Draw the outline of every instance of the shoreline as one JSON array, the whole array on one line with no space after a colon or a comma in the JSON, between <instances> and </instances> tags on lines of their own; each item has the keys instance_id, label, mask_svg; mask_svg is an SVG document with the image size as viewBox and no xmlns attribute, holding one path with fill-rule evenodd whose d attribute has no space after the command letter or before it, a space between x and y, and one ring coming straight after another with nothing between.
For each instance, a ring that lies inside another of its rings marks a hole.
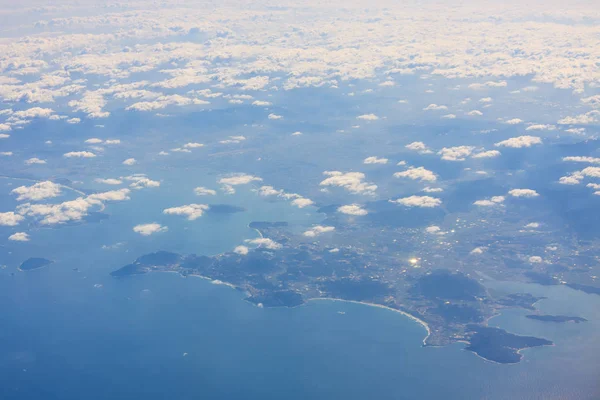
<instances>
[{"instance_id":1,"label":"shoreline","mask_svg":"<svg viewBox=\"0 0 600 400\"><path fill-rule=\"evenodd\" d=\"M311 298L306 301L306 303L313 301L324 301L343 302L357 304L361 304L367 306L380 308L399 313L407 317L416 322L425 328L427 332L427 334L423 340L422 339L423 346L427 346L426 342L431 334L430 326L424 321L413 315L401 310L396 309L386 306L378 304L358 301L354 300L348 300L333 298Z\"/></svg>"}]
</instances>

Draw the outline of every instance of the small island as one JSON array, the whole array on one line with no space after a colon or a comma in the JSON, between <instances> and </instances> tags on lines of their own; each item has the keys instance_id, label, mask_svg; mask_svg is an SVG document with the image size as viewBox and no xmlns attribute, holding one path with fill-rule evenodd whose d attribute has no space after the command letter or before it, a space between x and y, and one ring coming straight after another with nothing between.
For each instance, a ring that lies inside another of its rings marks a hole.
<instances>
[{"instance_id":1,"label":"small island","mask_svg":"<svg viewBox=\"0 0 600 400\"><path fill-rule=\"evenodd\" d=\"M526 318L546 322L553 322L558 323L573 322L578 323L583 322L587 322L587 319L580 317L571 316L557 315L538 315L534 314L532 315L526 315Z\"/></svg>"},{"instance_id":2,"label":"small island","mask_svg":"<svg viewBox=\"0 0 600 400\"><path fill-rule=\"evenodd\" d=\"M24 261L18 268L19 270L23 271L27 271L42 268L49 265L53 263L53 262L54 261L43 258L39 258L35 257L34 258L30 258Z\"/></svg>"},{"instance_id":3,"label":"small island","mask_svg":"<svg viewBox=\"0 0 600 400\"><path fill-rule=\"evenodd\" d=\"M520 351L527 348L551 345L554 343L546 339L529 336L522 336L509 333L503 329L478 325L469 325L468 328L473 332L470 336L470 344L464 349L471 351L488 360L503 364L518 363L522 357Z\"/></svg>"}]
</instances>

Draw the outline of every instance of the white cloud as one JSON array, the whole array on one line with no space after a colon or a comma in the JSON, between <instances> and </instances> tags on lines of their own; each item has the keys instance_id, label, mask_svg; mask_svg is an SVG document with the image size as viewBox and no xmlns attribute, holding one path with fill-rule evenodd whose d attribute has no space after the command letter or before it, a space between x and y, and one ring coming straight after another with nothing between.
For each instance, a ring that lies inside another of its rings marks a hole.
<instances>
[{"instance_id":1,"label":"white cloud","mask_svg":"<svg viewBox=\"0 0 600 400\"><path fill-rule=\"evenodd\" d=\"M295 199L291 202L292 204L293 205L299 208L303 208L314 204L314 202L312 200L305 198L300 197Z\"/></svg>"},{"instance_id":2,"label":"white cloud","mask_svg":"<svg viewBox=\"0 0 600 400\"><path fill-rule=\"evenodd\" d=\"M489 82L481 83L475 83L468 85L468 88L472 89L477 90L483 89L487 87L496 88L506 87L508 82L504 81L487 81Z\"/></svg>"},{"instance_id":3,"label":"white cloud","mask_svg":"<svg viewBox=\"0 0 600 400\"><path fill-rule=\"evenodd\" d=\"M421 191L428 193L436 193L443 192L443 190L442 188L438 188L426 187Z\"/></svg>"},{"instance_id":4,"label":"white cloud","mask_svg":"<svg viewBox=\"0 0 600 400\"><path fill-rule=\"evenodd\" d=\"M585 163L600 164L600 158L591 157L583 156L570 156L566 157L563 157L562 161L569 162L576 162Z\"/></svg>"},{"instance_id":5,"label":"white cloud","mask_svg":"<svg viewBox=\"0 0 600 400\"><path fill-rule=\"evenodd\" d=\"M346 205L338 207L337 211L344 214L356 216L363 216L368 214L368 211L362 208L360 205L356 204L352 204L350 205Z\"/></svg>"},{"instance_id":6,"label":"white cloud","mask_svg":"<svg viewBox=\"0 0 600 400\"><path fill-rule=\"evenodd\" d=\"M373 121L378 120L379 118L377 115L373 114L365 114L355 117L360 120Z\"/></svg>"},{"instance_id":7,"label":"white cloud","mask_svg":"<svg viewBox=\"0 0 600 400\"><path fill-rule=\"evenodd\" d=\"M103 140L98 138L92 138L85 140L85 143L90 144L102 144L103 142Z\"/></svg>"},{"instance_id":8,"label":"white cloud","mask_svg":"<svg viewBox=\"0 0 600 400\"><path fill-rule=\"evenodd\" d=\"M440 234L441 230L442 229L438 226L430 226L425 229L426 233L433 234Z\"/></svg>"},{"instance_id":9,"label":"white cloud","mask_svg":"<svg viewBox=\"0 0 600 400\"><path fill-rule=\"evenodd\" d=\"M46 108L34 107L29 109L15 112L11 115L18 118L47 118L51 116L54 112L52 109Z\"/></svg>"},{"instance_id":10,"label":"white cloud","mask_svg":"<svg viewBox=\"0 0 600 400\"><path fill-rule=\"evenodd\" d=\"M140 234L144 236L148 236L156 233L168 231L168 227L160 225L161 224L155 223L150 223L148 224L144 224L136 225L133 229L133 231Z\"/></svg>"},{"instance_id":11,"label":"white cloud","mask_svg":"<svg viewBox=\"0 0 600 400\"><path fill-rule=\"evenodd\" d=\"M218 193L214 190L203 187L197 187L193 190L195 194L200 196L211 195L215 195Z\"/></svg>"},{"instance_id":12,"label":"white cloud","mask_svg":"<svg viewBox=\"0 0 600 400\"><path fill-rule=\"evenodd\" d=\"M338 171L325 171L323 174L329 177L319 183L322 186L334 186L341 187L352 193L359 194L373 194L378 186L370 182L364 182L365 174L358 172L348 172L346 173Z\"/></svg>"},{"instance_id":13,"label":"white cloud","mask_svg":"<svg viewBox=\"0 0 600 400\"><path fill-rule=\"evenodd\" d=\"M272 104L272 103L267 101L255 100L252 104L252 105L257 106L262 106L266 107L267 106L271 106Z\"/></svg>"},{"instance_id":14,"label":"white cloud","mask_svg":"<svg viewBox=\"0 0 600 400\"><path fill-rule=\"evenodd\" d=\"M18 232L13 234L8 237L8 240L26 242L30 240L30 238L28 234L24 232Z\"/></svg>"},{"instance_id":15,"label":"white cloud","mask_svg":"<svg viewBox=\"0 0 600 400\"><path fill-rule=\"evenodd\" d=\"M485 248L480 247L476 247L469 253L472 255L476 255L483 254L485 250Z\"/></svg>"},{"instance_id":16,"label":"white cloud","mask_svg":"<svg viewBox=\"0 0 600 400\"><path fill-rule=\"evenodd\" d=\"M103 184L114 185L119 185L123 183L121 180L112 178L97 178L96 180L95 178L95 182Z\"/></svg>"},{"instance_id":17,"label":"white cloud","mask_svg":"<svg viewBox=\"0 0 600 400\"><path fill-rule=\"evenodd\" d=\"M183 147L188 149L193 148L199 148L204 147L204 144L192 142L188 143L186 143Z\"/></svg>"},{"instance_id":18,"label":"white cloud","mask_svg":"<svg viewBox=\"0 0 600 400\"><path fill-rule=\"evenodd\" d=\"M276 120L283 119L283 116L272 113L271 112L268 116L268 119L272 120Z\"/></svg>"},{"instance_id":19,"label":"white cloud","mask_svg":"<svg viewBox=\"0 0 600 400\"><path fill-rule=\"evenodd\" d=\"M525 228L530 229L536 229L540 227L540 223L534 222L533 222L525 225Z\"/></svg>"},{"instance_id":20,"label":"white cloud","mask_svg":"<svg viewBox=\"0 0 600 400\"><path fill-rule=\"evenodd\" d=\"M524 121L518 118L512 118L514 119L510 119L506 121L505 122L505 123L511 125L515 125L523 123Z\"/></svg>"},{"instance_id":21,"label":"white cloud","mask_svg":"<svg viewBox=\"0 0 600 400\"><path fill-rule=\"evenodd\" d=\"M534 130L546 130L551 131L556 130L556 126L555 125L543 124L531 124L533 125L529 125L525 130L527 131Z\"/></svg>"},{"instance_id":22,"label":"white cloud","mask_svg":"<svg viewBox=\"0 0 600 400\"><path fill-rule=\"evenodd\" d=\"M11 191L12 194L18 195L17 200L21 201L25 200L36 201L42 200L48 198L53 198L61 195L61 185L54 183L50 181L46 181L37 183L31 186L21 186L16 188Z\"/></svg>"},{"instance_id":23,"label":"white cloud","mask_svg":"<svg viewBox=\"0 0 600 400\"><path fill-rule=\"evenodd\" d=\"M31 158L24 161L24 163L28 165L41 164L46 164L46 161L35 157L33 158Z\"/></svg>"},{"instance_id":24,"label":"white cloud","mask_svg":"<svg viewBox=\"0 0 600 400\"><path fill-rule=\"evenodd\" d=\"M599 111L595 110L593 111L575 116L570 116L563 118L558 121L558 124L565 125L582 125L593 124L599 122L597 117L600 113Z\"/></svg>"},{"instance_id":25,"label":"white cloud","mask_svg":"<svg viewBox=\"0 0 600 400\"><path fill-rule=\"evenodd\" d=\"M24 221L24 217L20 215L13 212L0 212L0 226L15 226L19 224L23 219Z\"/></svg>"},{"instance_id":26,"label":"white cloud","mask_svg":"<svg viewBox=\"0 0 600 400\"><path fill-rule=\"evenodd\" d=\"M487 207L500 205L501 204L505 201L505 197L503 196L493 196L491 199L481 200L476 201L473 203L474 205Z\"/></svg>"},{"instance_id":27,"label":"white cloud","mask_svg":"<svg viewBox=\"0 0 600 400\"><path fill-rule=\"evenodd\" d=\"M423 167L416 168L412 167L407 170L400 172L396 172L393 176L397 178L409 178L409 179L429 182L433 182L437 180L436 175L432 171L428 170Z\"/></svg>"},{"instance_id":28,"label":"white cloud","mask_svg":"<svg viewBox=\"0 0 600 400\"><path fill-rule=\"evenodd\" d=\"M388 159L386 158L379 158L375 156L371 156L364 159L363 163L366 164L386 164L388 163Z\"/></svg>"},{"instance_id":29,"label":"white cloud","mask_svg":"<svg viewBox=\"0 0 600 400\"><path fill-rule=\"evenodd\" d=\"M405 146L407 149L419 152L421 154L429 154L433 152L422 142L420 142L416 141L418 142L413 142Z\"/></svg>"},{"instance_id":30,"label":"white cloud","mask_svg":"<svg viewBox=\"0 0 600 400\"><path fill-rule=\"evenodd\" d=\"M70 152L63 154L64 157L69 158L93 158L97 156L93 153L88 151L78 151L76 152Z\"/></svg>"},{"instance_id":31,"label":"white cloud","mask_svg":"<svg viewBox=\"0 0 600 400\"><path fill-rule=\"evenodd\" d=\"M496 143L495 146L502 147L519 148L530 147L537 144L542 144L542 140L538 137L530 136L522 136L518 137L515 137Z\"/></svg>"},{"instance_id":32,"label":"white cloud","mask_svg":"<svg viewBox=\"0 0 600 400\"><path fill-rule=\"evenodd\" d=\"M302 135L302 132L298 131L294 132L290 135L294 136L298 136Z\"/></svg>"},{"instance_id":33,"label":"white cloud","mask_svg":"<svg viewBox=\"0 0 600 400\"><path fill-rule=\"evenodd\" d=\"M456 117L456 115L454 114L448 114L444 115L440 118L449 119L455 119Z\"/></svg>"},{"instance_id":34,"label":"white cloud","mask_svg":"<svg viewBox=\"0 0 600 400\"><path fill-rule=\"evenodd\" d=\"M437 153L441 155L443 160L452 161L464 161L466 157L468 157L473 152L474 148L473 146L455 146L457 147L444 148Z\"/></svg>"},{"instance_id":35,"label":"white cloud","mask_svg":"<svg viewBox=\"0 0 600 400\"><path fill-rule=\"evenodd\" d=\"M236 246L233 251L235 253L241 255L247 255L249 251L249 249L247 246L239 245L241 246Z\"/></svg>"},{"instance_id":36,"label":"white cloud","mask_svg":"<svg viewBox=\"0 0 600 400\"><path fill-rule=\"evenodd\" d=\"M542 263L543 261L543 259L539 256L530 256L528 260L531 263Z\"/></svg>"},{"instance_id":37,"label":"white cloud","mask_svg":"<svg viewBox=\"0 0 600 400\"><path fill-rule=\"evenodd\" d=\"M399 204L408 207L416 207L431 208L440 206L442 203L440 199L428 196L417 196L413 195L408 197L402 198L395 200L390 200L391 203Z\"/></svg>"},{"instance_id":38,"label":"white cloud","mask_svg":"<svg viewBox=\"0 0 600 400\"><path fill-rule=\"evenodd\" d=\"M249 239L244 241L247 243L252 244L257 246L260 247L272 250L280 249L282 246L281 244L276 242L269 238L257 238L255 239Z\"/></svg>"},{"instance_id":39,"label":"white cloud","mask_svg":"<svg viewBox=\"0 0 600 400\"><path fill-rule=\"evenodd\" d=\"M153 188L160 186L160 182L152 180L148 178L143 174L135 174L122 178L131 182L130 186L132 189Z\"/></svg>"},{"instance_id":40,"label":"white cloud","mask_svg":"<svg viewBox=\"0 0 600 400\"><path fill-rule=\"evenodd\" d=\"M484 151L473 155L472 158L492 158L500 156L501 154L499 151L495 150L490 150L488 151Z\"/></svg>"},{"instance_id":41,"label":"white cloud","mask_svg":"<svg viewBox=\"0 0 600 400\"><path fill-rule=\"evenodd\" d=\"M163 210L163 214L174 215L181 215L186 216L189 221L194 220L202 216L209 208L209 206L205 204L190 204L182 206L169 208Z\"/></svg>"},{"instance_id":42,"label":"white cloud","mask_svg":"<svg viewBox=\"0 0 600 400\"><path fill-rule=\"evenodd\" d=\"M307 237L315 237L320 235L324 233L331 232L335 230L335 227L331 226L324 226L318 225L304 232L303 235Z\"/></svg>"},{"instance_id":43,"label":"white cloud","mask_svg":"<svg viewBox=\"0 0 600 400\"><path fill-rule=\"evenodd\" d=\"M439 105L435 104L431 103L433 104L429 104L427 107L423 108L423 111L430 111L447 110L448 108L448 107L444 105Z\"/></svg>"},{"instance_id":44,"label":"white cloud","mask_svg":"<svg viewBox=\"0 0 600 400\"><path fill-rule=\"evenodd\" d=\"M531 198L539 196L539 195L535 190L529 189L513 189L508 192L510 196L516 197L520 197Z\"/></svg>"},{"instance_id":45,"label":"white cloud","mask_svg":"<svg viewBox=\"0 0 600 400\"><path fill-rule=\"evenodd\" d=\"M484 114L481 111L477 110L472 110L467 113L467 115L472 116L481 116Z\"/></svg>"},{"instance_id":46,"label":"white cloud","mask_svg":"<svg viewBox=\"0 0 600 400\"><path fill-rule=\"evenodd\" d=\"M124 160L122 164L125 165L131 166L137 163L137 160L134 158L129 158L125 160Z\"/></svg>"}]
</instances>

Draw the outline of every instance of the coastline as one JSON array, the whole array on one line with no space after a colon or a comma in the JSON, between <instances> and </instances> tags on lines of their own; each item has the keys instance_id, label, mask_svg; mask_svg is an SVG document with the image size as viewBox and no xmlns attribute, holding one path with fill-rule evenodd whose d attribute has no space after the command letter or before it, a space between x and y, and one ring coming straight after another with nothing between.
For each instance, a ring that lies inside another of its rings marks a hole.
<instances>
[{"instance_id":1,"label":"coastline","mask_svg":"<svg viewBox=\"0 0 600 400\"><path fill-rule=\"evenodd\" d=\"M407 317L416 322L425 328L428 333L422 341L423 345L426 346L426 342L431 334L430 326L424 321L418 318L413 315L401 310L396 309L386 306L378 304L358 301L352 300L346 300L334 298L313 298L307 300L307 302L314 301L323 301L344 302L358 304L366 305L367 306L380 308L399 313Z\"/></svg>"}]
</instances>

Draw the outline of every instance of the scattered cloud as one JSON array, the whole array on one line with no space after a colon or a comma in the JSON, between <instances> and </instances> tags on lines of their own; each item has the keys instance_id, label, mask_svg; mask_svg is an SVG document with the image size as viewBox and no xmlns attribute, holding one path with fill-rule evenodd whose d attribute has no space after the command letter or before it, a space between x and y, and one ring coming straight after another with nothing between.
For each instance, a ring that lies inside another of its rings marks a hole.
<instances>
[{"instance_id":1,"label":"scattered cloud","mask_svg":"<svg viewBox=\"0 0 600 400\"><path fill-rule=\"evenodd\" d=\"M331 232L335 230L335 227L331 226L324 226L318 225L304 232L303 235L307 237L315 237L320 235L324 233Z\"/></svg>"},{"instance_id":2,"label":"scattered cloud","mask_svg":"<svg viewBox=\"0 0 600 400\"><path fill-rule=\"evenodd\" d=\"M409 179L429 182L433 182L437 180L436 175L432 171L428 170L423 167L416 168L412 167L407 170L400 172L396 172L393 176L397 178L409 178Z\"/></svg>"},{"instance_id":3,"label":"scattered cloud","mask_svg":"<svg viewBox=\"0 0 600 400\"><path fill-rule=\"evenodd\" d=\"M142 224L134 226L133 231L140 234L144 236L149 236L156 233L165 232L168 230L168 227L160 225L161 224L155 223L150 223L146 224Z\"/></svg>"},{"instance_id":4,"label":"scattered cloud","mask_svg":"<svg viewBox=\"0 0 600 400\"><path fill-rule=\"evenodd\" d=\"M368 211L362 208L360 205L356 204L353 204L349 205L345 205L338 207L337 211L344 214L356 216L364 216L368 214Z\"/></svg>"},{"instance_id":5,"label":"scattered cloud","mask_svg":"<svg viewBox=\"0 0 600 400\"><path fill-rule=\"evenodd\" d=\"M529 189L513 189L508 192L510 196L517 197L531 198L539 196L539 195L535 190Z\"/></svg>"},{"instance_id":6,"label":"scattered cloud","mask_svg":"<svg viewBox=\"0 0 600 400\"><path fill-rule=\"evenodd\" d=\"M46 181L42 182L38 182L31 186L22 186L15 188L10 193L18 195L17 200L20 201L28 200L29 201L39 201L44 199L57 197L61 195L61 185L54 183L50 181Z\"/></svg>"},{"instance_id":7,"label":"scattered cloud","mask_svg":"<svg viewBox=\"0 0 600 400\"><path fill-rule=\"evenodd\" d=\"M533 136L525 136L515 137L496 143L495 142L495 146L499 147L522 148L527 148L537 144L542 144L541 138Z\"/></svg>"},{"instance_id":8,"label":"scattered cloud","mask_svg":"<svg viewBox=\"0 0 600 400\"><path fill-rule=\"evenodd\" d=\"M440 199L428 196L418 196L414 195L409 197L401 198L394 200L389 200L390 202L408 207L414 207L431 208L440 206L443 203Z\"/></svg>"},{"instance_id":9,"label":"scattered cloud","mask_svg":"<svg viewBox=\"0 0 600 400\"><path fill-rule=\"evenodd\" d=\"M186 216L188 220L192 221L202 216L209 208L209 206L205 204L188 204L183 206L168 208L163 210L163 213L169 215L179 215Z\"/></svg>"},{"instance_id":10,"label":"scattered cloud","mask_svg":"<svg viewBox=\"0 0 600 400\"><path fill-rule=\"evenodd\" d=\"M387 164L389 160L386 158L379 158L375 156L371 156L364 159L363 163L366 164Z\"/></svg>"},{"instance_id":11,"label":"scattered cloud","mask_svg":"<svg viewBox=\"0 0 600 400\"><path fill-rule=\"evenodd\" d=\"M8 237L8 240L15 241L25 242L30 241L30 238L28 234L24 232L18 232L13 234Z\"/></svg>"}]
</instances>

